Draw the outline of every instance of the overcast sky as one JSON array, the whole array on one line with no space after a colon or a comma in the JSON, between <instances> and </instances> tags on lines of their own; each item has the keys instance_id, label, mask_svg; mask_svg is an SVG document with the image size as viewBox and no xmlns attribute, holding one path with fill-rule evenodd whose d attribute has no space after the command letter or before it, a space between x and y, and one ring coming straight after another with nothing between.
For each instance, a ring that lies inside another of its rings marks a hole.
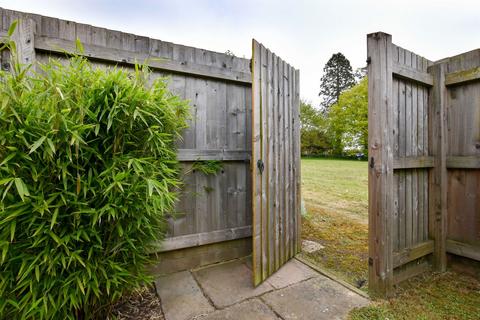
<instances>
[{"instance_id":1,"label":"overcast sky","mask_svg":"<svg viewBox=\"0 0 480 320\"><path fill-rule=\"evenodd\" d=\"M436 60L480 47L480 1L454 0L445 1L407 0L399 1L333 0L329 1L237 0L165 0L138 0L134 1L118 0L78 0L74 1L60 0L0 0L0 7L46 15L137 34L172 42L222 52L229 50L238 56L251 58L251 39L255 38L298 69L301 74L301 97L317 105L319 101L317 96L323 67L333 53L342 52L350 61L354 69L365 65L366 55L366 33L382 31L392 34L394 43L432 60Z\"/></svg>"}]
</instances>

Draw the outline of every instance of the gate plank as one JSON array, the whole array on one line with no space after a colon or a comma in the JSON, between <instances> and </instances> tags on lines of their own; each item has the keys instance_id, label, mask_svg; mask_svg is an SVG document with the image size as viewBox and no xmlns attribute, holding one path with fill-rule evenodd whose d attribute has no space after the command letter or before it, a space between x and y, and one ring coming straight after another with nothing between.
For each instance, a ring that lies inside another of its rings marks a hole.
<instances>
[{"instance_id":1,"label":"gate plank","mask_svg":"<svg viewBox=\"0 0 480 320\"><path fill-rule=\"evenodd\" d=\"M255 40L252 43L252 165L252 201L253 219L252 223L253 235L253 250L252 255L253 261L252 266L253 270L254 284L257 285L263 281L262 268L262 246L261 231L262 221L261 219L262 193L261 174L257 166L257 162L261 159L262 142L261 137L261 93L261 71L262 65L261 50L259 45Z\"/></svg>"}]
</instances>

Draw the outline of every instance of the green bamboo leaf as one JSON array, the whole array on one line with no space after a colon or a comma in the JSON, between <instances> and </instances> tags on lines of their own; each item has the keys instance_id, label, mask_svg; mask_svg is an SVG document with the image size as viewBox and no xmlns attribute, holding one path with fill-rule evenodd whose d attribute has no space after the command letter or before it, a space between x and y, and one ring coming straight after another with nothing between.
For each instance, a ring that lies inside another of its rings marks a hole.
<instances>
[{"instance_id":1,"label":"green bamboo leaf","mask_svg":"<svg viewBox=\"0 0 480 320\"><path fill-rule=\"evenodd\" d=\"M58 215L59 211L59 208L55 208L52 218L50 228L50 230L53 230L53 228L57 220Z\"/></svg>"},{"instance_id":2,"label":"green bamboo leaf","mask_svg":"<svg viewBox=\"0 0 480 320\"><path fill-rule=\"evenodd\" d=\"M16 47L16 43L13 41L9 41L9 47L12 52L17 52Z\"/></svg>"},{"instance_id":3,"label":"green bamboo leaf","mask_svg":"<svg viewBox=\"0 0 480 320\"><path fill-rule=\"evenodd\" d=\"M35 267L35 274L37 282L41 281L40 280L40 272L39 267L37 264Z\"/></svg>"},{"instance_id":4,"label":"green bamboo leaf","mask_svg":"<svg viewBox=\"0 0 480 320\"><path fill-rule=\"evenodd\" d=\"M21 178L15 178L14 180L17 191L22 200L23 202L25 198L25 197L30 195L27 187Z\"/></svg>"},{"instance_id":5,"label":"green bamboo leaf","mask_svg":"<svg viewBox=\"0 0 480 320\"><path fill-rule=\"evenodd\" d=\"M5 178L0 180L0 185L4 185L12 181L13 180L15 179L10 177L9 178Z\"/></svg>"},{"instance_id":6,"label":"green bamboo leaf","mask_svg":"<svg viewBox=\"0 0 480 320\"><path fill-rule=\"evenodd\" d=\"M50 231L49 234L52 239L59 245L63 244L62 243L61 239L54 233Z\"/></svg>"},{"instance_id":7,"label":"green bamboo leaf","mask_svg":"<svg viewBox=\"0 0 480 320\"><path fill-rule=\"evenodd\" d=\"M42 137L38 139L38 140L33 143L30 149L29 154L33 153L34 151L40 147L45 140L46 138L47 137L43 136Z\"/></svg>"},{"instance_id":8,"label":"green bamboo leaf","mask_svg":"<svg viewBox=\"0 0 480 320\"><path fill-rule=\"evenodd\" d=\"M81 42L79 38L77 38L75 44L76 42L76 48L77 52L81 53L80 54L84 53L84 48L82 43Z\"/></svg>"},{"instance_id":9,"label":"green bamboo leaf","mask_svg":"<svg viewBox=\"0 0 480 320\"><path fill-rule=\"evenodd\" d=\"M80 289L83 294L85 294L84 286L83 285L82 281L78 278L77 277L77 282Z\"/></svg>"},{"instance_id":10,"label":"green bamboo leaf","mask_svg":"<svg viewBox=\"0 0 480 320\"><path fill-rule=\"evenodd\" d=\"M9 246L8 242L6 241L2 244L1 248L2 246L2 257L1 264L3 264L4 263L8 252Z\"/></svg>"},{"instance_id":11,"label":"green bamboo leaf","mask_svg":"<svg viewBox=\"0 0 480 320\"><path fill-rule=\"evenodd\" d=\"M10 241L13 242L15 234L16 225L16 221L12 221L10 225Z\"/></svg>"},{"instance_id":12,"label":"green bamboo leaf","mask_svg":"<svg viewBox=\"0 0 480 320\"><path fill-rule=\"evenodd\" d=\"M16 309L20 309L20 308L19 304L15 301L10 299L9 298L6 302L16 308Z\"/></svg>"},{"instance_id":13,"label":"green bamboo leaf","mask_svg":"<svg viewBox=\"0 0 480 320\"><path fill-rule=\"evenodd\" d=\"M10 26L7 33L9 38L10 37L11 37L15 31L16 28L18 23L18 20L14 20Z\"/></svg>"},{"instance_id":14,"label":"green bamboo leaf","mask_svg":"<svg viewBox=\"0 0 480 320\"><path fill-rule=\"evenodd\" d=\"M6 157L5 158L0 164L0 168L1 167L16 156L16 153L12 153L10 154Z\"/></svg>"},{"instance_id":15,"label":"green bamboo leaf","mask_svg":"<svg viewBox=\"0 0 480 320\"><path fill-rule=\"evenodd\" d=\"M6 109L7 104L10 102L10 97L7 96L3 98L2 105L2 109Z\"/></svg>"},{"instance_id":16,"label":"green bamboo leaf","mask_svg":"<svg viewBox=\"0 0 480 320\"><path fill-rule=\"evenodd\" d=\"M56 151L55 146L53 142L50 138L47 138L47 142L53 154L55 154Z\"/></svg>"}]
</instances>

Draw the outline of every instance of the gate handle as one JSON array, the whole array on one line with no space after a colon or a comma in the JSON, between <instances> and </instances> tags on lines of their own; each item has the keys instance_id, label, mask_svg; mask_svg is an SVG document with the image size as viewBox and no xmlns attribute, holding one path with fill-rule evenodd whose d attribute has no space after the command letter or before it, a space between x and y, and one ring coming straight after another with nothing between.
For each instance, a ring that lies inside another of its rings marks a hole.
<instances>
[{"instance_id":1,"label":"gate handle","mask_svg":"<svg viewBox=\"0 0 480 320\"><path fill-rule=\"evenodd\" d=\"M260 174L262 174L264 170L264 165L263 161L259 159L257 162L257 166L260 172Z\"/></svg>"}]
</instances>

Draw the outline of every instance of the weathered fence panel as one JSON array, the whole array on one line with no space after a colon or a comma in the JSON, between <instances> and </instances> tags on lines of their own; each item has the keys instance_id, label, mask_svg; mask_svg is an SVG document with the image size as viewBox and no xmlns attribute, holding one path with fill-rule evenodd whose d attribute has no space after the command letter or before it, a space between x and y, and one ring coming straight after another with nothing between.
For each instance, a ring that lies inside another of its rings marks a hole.
<instances>
[{"instance_id":1,"label":"weathered fence panel","mask_svg":"<svg viewBox=\"0 0 480 320\"><path fill-rule=\"evenodd\" d=\"M447 252L477 260L480 260L480 80L480 51L479 49L446 59L442 63L445 69L445 81L446 89L444 94L446 118L446 165L448 172L446 191L447 205L448 230L446 234L446 248Z\"/></svg>"},{"instance_id":2,"label":"weathered fence panel","mask_svg":"<svg viewBox=\"0 0 480 320\"><path fill-rule=\"evenodd\" d=\"M479 260L480 244L480 116L480 50L441 60L435 63L393 44L390 35L383 33L374 33L367 36L369 71L369 266L370 288L373 294L388 295L395 284L414 276L431 268L441 271L446 269L446 252Z\"/></svg>"},{"instance_id":3,"label":"weathered fence panel","mask_svg":"<svg viewBox=\"0 0 480 320\"><path fill-rule=\"evenodd\" d=\"M76 52L76 38L81 39L84 50L81 54L90 59L96 66L104 68L117 66L129 70L138 62L149 66L152 72L151 79L166 76L170 77L170 86L173 92L190 101L192 114L189 127L178 142L179 158L183 167L185 184L176 211L169 220L169 228L166 241L158 248L161 252L250 237L252 220L250 162L251 146L251 81L250 60L210 51L176 44L64 20L8 10L0 9L0 35L5 36L10 24L18 18L20 22L14 35L23 63L44 62L53 57L61 59L66 58L66 52ZM194 162L204 160L219 160L223 162L223 169L215 175L206 175L200 172L190 172ZM9 69L8 54L3 54L2 67Z\"/></svg>"},{"instance_id":4,"label":"weathered fence panel","mask_svg":"<svg viewBox=\"0 0 480 320\"><path fill-rule=\"evenodd\" d=\"M290 66L265 47L254 40L252 65L253 69L253 148L252 152L253 200L253 262L254 284L258 285L277 270L300 250L300 168L299 95L299 71Z\"/></svg>"}]
</instances>

